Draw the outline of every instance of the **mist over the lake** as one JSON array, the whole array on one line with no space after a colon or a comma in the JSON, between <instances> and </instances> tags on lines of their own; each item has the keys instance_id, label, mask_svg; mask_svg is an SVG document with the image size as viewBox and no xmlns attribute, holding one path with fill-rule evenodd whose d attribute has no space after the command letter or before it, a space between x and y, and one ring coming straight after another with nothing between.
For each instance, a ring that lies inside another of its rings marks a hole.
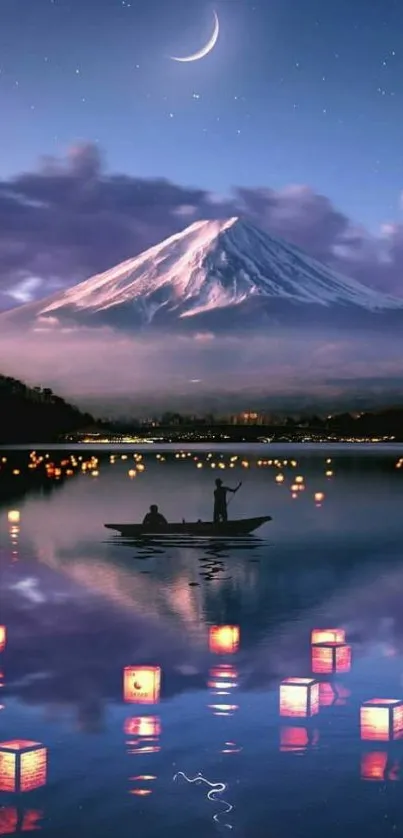
<instances>
[{"instance_id":1,"label":"mist over the lake","mask_svg":"<svg viewBox=\"0 0 403 838\"><path fill-rule=\"evenodd\" d=\"M189 406L202 408L206 396L216 396L228 404L229 409L252 400L285 400L289 406L295 397L298 405L302 396L331 403L360 397L376 403L398 395L403 375L403 340L395 335L332 332L311 334L304 330L276 330L271 333L245 336L216 336L211 333L189 335L157 334L135 337L105 328L27 332L19 335L11 333L0 336L0 354L3 372L33 384L51 387L60 395L83 404L94 398L110 410L123 399L140 403L143 396L153 408L168 409L178 397L189 399Z\"/></svg>"}]
</instances>

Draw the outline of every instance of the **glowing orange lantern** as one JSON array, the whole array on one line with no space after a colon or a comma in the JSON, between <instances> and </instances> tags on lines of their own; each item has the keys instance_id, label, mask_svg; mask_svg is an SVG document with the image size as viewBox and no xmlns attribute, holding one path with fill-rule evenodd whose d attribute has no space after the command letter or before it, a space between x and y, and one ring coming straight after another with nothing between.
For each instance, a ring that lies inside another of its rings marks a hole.
<instances>
[{"instance_id":1,"label":"glowing orange lantern","mask_svg":"<svg viewBox=\"0 0 403 838\"><path fill-rule=\"evenodd\" d=\"M20 512L17 510L10 510L8 513L8 522L11 523L19 523L20 521Z\"/></svg>"},{"instance_id":2,"label":"glowing orange lantern","mask_svg":"<svg viewBox=\"0 0 403 838\"><path fill-rule=\"evenodd\" d=\"M4 625L0 625L0 652L3 652L6 646L6 628Z\"/></svg>"},{"instance_id":3,"label":"glowing orange lantern","mask_svg":"<svg viewBox=\"0 0 403 838\"><path fill-rule=\"evenodd\" d=\"M238 626L211 626L209 634L209 641L210 651L216 654L233 654L237 652L239 648L240 638L240 631Z\"/></svg>"},{"instance_id":4,"label":"glowing orange lantern","mask_svg":"<svg viewBox=\"0 0 403 838\"><path fill-rule=\"evenodd\" d=\"M39 743L26 740L12 740L12 741L0 743L0 791L9 792L27 792L38 788L46 784L47 770L47 749Z\"/></svg>"},{"instance_id":5,"label":"glowing orange lantern","mask_svg":"<svg viewBox=\"0 0 403 838\"><path fill-rule=\"evenodd\" d=\"M360 715L361 727L361 738L364 740L379 741L388 741L403 738L403 701L399 699L383 699L375 698L364 703L361 707Z\"/></svg>"},{"instance_id":6,"label":"glowing orange lantern","mask_svg":"<svg viewBox=\"0 0 403 838\"><path fill-rule=\"evenodd\" d=\"M280 689L280 715L292 717L310 717L319 713L319 684L316 680L308 678L288 678L281 682Z\"/></svg>"},{"instance_id":7,"label":"glowing orange lantern","mask_svg":"<svg viewBox=\"0 0 403 838\"><path fill-rule=\"evenodd\" d=\"M311 644L332 642L341 643L345 643L345 632L343 629L335 628L328 628L322 629L316 628L311 631Z\"/></svg>"},{"instance_id":8,"label":"glowing orange lantern","mask_svg":"<svg viewBox=\"0 0 403 838\"><path fill-rule=\"evenodd\" d=\"M343 643L329 642L325 643L312 644L312 672L316 674L328 674L336 672L341 673L349 672L351 668L351 647Z\"/></svg>"},{"instance_id":9,"label":"glowing orange lantern","mask_svg":"<svg viewBox=\"0 0 403 838\"><path fill-rule=\"evenodd\" d=\"M127 735L136 737L157 738L161 735L161 725L159 717L153 716L144 716L142 717L136 717L130 718L125 721L124 730Z\"/></svg>"},{"instance_id":10,"label":"glowing orange lantern","mask_svg":"<svg viewBox=\"0 0 403 838\"><path fill-rule=\"evenodd\" d=\"M124 672L124 701L132 703L153 704L158 703L160 697L161 667L143 667L125 667Z\"/></svg>"}]
</instances>

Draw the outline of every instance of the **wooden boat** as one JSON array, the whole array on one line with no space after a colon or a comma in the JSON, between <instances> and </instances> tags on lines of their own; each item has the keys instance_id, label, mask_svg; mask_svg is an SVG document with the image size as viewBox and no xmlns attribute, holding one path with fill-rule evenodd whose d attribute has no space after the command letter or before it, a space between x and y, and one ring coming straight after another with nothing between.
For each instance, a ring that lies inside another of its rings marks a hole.
<instances>
[{"instance_id":1,"label":"wooden boat","mask_svg":"<svg viewBox=\"0 0 403 838\"><path fill-rule=\"evenodd\" d=\"M271 516L261 516L263 517L247 518L219 523L198 521L194 522L168 523L162 527L150 529L142 524L104 524L106 528L117 531L121 536L129 538L135 538L151 536L160 536L183 535L203 537L225 537L229 536L234 537L248 535L264 524L272 520Z\"/></svg>"}]
</instances>

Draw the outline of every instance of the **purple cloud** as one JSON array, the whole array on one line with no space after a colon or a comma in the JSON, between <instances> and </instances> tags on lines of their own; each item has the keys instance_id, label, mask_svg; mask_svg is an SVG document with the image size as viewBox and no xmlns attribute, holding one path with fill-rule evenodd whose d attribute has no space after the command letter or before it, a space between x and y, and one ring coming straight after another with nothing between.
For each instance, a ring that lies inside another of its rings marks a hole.
<instances>
[{"instance_id":1,"label":"purple cloud","mask_svg":"<svg viewBox=\"0 0 403 838\"><path fill-rule=\"evenodd\" d=\"M202 189L180 186L162 178L148 179L106 172L98 147L90 144L73 148L65 159L44 158L37 169L0 182L0 309L50 294L59 287L72 285L125 259L133 256L198 219L242 214L272 234L297 244L308 253L344 273L385 291L403 294L401 279L403 264L403 225L383 225L377 237L352 223L349 218L335 209L329 199L314 192L305 185L290 186L278 191L268 188L234 188L231 196L220 199Z\"/></svg>"}]
</instances>

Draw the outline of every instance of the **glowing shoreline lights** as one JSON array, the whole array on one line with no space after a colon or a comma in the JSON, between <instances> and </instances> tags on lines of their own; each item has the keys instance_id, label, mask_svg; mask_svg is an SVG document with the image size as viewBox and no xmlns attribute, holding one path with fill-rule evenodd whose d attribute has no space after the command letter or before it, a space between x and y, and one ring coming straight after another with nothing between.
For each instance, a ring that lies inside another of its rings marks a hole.
<instances>
[{"instance_id":1,"label":"glowing shoreline lights","mask_svg":"<svg viewBox=\"0 0 403 838\"><path fill-rule=\"evenodd\" d=\"M45 785L47 778L47 749L40 743L27 740L13 740L0 743L0 791L13 793L33 791Z\"/></svg>"}]
</instances>

